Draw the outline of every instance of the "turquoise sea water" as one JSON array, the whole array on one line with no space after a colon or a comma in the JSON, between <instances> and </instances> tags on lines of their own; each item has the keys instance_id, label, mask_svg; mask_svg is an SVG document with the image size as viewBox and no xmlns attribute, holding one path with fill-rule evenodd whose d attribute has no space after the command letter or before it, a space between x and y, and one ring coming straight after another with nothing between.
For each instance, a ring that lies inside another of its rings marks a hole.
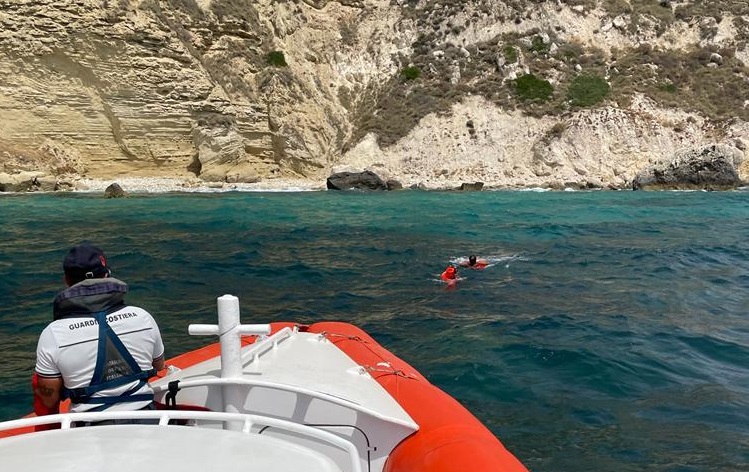
<instances>
[{"instance_id":1,"label":"turquoise sea water","mask_svg":"<svg viewBox=\"0 0 749 472\"><path fill-rule=\"evenodd\" d=\"M51 316L51 300L61 287L61 261L69 246L87 238L107 251L115 275L131 284L129 302L149 309L160 322L169 358L206 342L186 335L188 323L215 323L216 297L230 292L240 298L243 322L344 320L355 323L458 400L482 420L529 469L536 472L631 471L749 471L749 192L646 193L642 192L504 192L452 193L406 191L389 193L247 193L144 195L112 201L85 194L16 195L0 198L0 421L31 411L29 383L37 337ZM484 271L461 270L457 290L446 290L437 277L447 264L471 253L488 258L493 264Z\"/></svg>"}]
</instances>

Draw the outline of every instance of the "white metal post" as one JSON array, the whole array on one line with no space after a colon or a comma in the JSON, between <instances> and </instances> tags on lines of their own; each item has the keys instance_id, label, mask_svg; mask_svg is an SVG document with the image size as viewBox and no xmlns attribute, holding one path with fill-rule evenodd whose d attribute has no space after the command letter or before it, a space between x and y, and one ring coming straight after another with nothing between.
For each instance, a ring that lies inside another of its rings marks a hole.
<instances>
[{"instance_id":1,"label":"white metal post","mask_svg":"<svg viewBox=\"0 0 749 472\"><path fill-rule=\"evenodd\" d=\"M241 357L241 335L266 335L270 333L271 329L269 324L241 325L240 320L239 299L235 296L226 294L217 299L218 325L192 324L187 328L190 335L218 335L220 342L221 378L230 379L241 379L243 367ZM222 385L222 392L224 411L228 413L243 413L244 399L241 385ZM241 430L242 423L227 422L224 429Z\"/></svg>"},{"instance_id":2,"label":"white metal post","mask_svg":"<svg viewBox=\"0 0 749 472\"><path fill-rule=\"evenodd\" d=\"M217 299L219 337L220 341L221 363L221 377L226 379L231 378L241 378L242 374L241 353L241 339L239 331L240 318L239 301L237 297L232 295L223 295ZM224 411L228 413L240 413L244 404L239 385L225 385L223 389Z\"/></svg>"}]
</instances>

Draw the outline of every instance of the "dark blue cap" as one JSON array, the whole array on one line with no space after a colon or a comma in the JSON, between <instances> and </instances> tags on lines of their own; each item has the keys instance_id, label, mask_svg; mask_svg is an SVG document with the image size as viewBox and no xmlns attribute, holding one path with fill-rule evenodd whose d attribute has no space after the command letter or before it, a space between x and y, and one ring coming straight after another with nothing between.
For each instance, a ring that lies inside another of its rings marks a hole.
<instances>
[{"instance_id":1,"label":"dark blue cap","mask_svg":"<svg viewBox=\"0 0 749 472\"><path fill-rule=\"evenodd\" d=\"M105 255L100 249L88 243L84 243L71 248L65 257L63 263L63 270L71 283L76 283L85 279L98 278L102 278L110 274Z\"/></svg>"}]
</instances>

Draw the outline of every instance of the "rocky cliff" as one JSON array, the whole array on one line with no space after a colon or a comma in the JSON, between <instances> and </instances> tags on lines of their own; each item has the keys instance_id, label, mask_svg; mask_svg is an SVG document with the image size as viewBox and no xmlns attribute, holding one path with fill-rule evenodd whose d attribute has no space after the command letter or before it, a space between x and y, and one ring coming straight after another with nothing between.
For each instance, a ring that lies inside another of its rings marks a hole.
<instances>
[{"instance_id":1,"label":"rocky cliff","mask_svg":"<svg viewBox=\"0 0 749 472\"><path fill-rule=\"evenodd\" d=\"M34 171L34 178L53 187L79 176L107 179L128 176L195 178L210 182L251 182L293 178L323 181L333 171L369 169L384 177L435 188L477 180L496 187L628 187L640 170L683 153L716 144L744 155L749 139L749 5L741 0L702 1L577 0L557 1L317 0L0 0L0 175ZM740 177L749 175L749 159L736 159Z\"/></svg>"}]
</instances>

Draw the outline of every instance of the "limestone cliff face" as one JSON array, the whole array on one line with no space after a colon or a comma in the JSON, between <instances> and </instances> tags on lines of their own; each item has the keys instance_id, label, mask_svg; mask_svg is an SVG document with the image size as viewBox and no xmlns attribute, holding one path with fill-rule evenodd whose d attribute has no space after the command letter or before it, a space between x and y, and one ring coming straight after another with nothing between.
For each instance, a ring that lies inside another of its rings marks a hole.
<instances>
[{"instance_id":1,"label":"limestone cliff face","mask_svg":"<svg viewBox=\"0 0 749 472\"><path fill-rule=\"evenodd\" d=\"M262 99L231 90L232 76L226 77L222 70L231 59L229 49L242 47L249 57L264 39L239 20L209 23L210 29L199 30L200 21L173 9L162 10L159 2L79 1L5 1L0 12L2 26L0 67L2 71L0 105L3 116L0 122L0 136L19 149L37 149L43 143L76 157L72 170L93 175L116 175L120 173L173 173L185 175L201 161L248 160L263 170L274 166L271 133L268 126L268 110ZM204 37L193 35L183 27L184 22L204 33ZM240 35L233 34L233 29L249 31Z\"/></svg>"},{"instance_id":2,"label":"limestone cliff face","mask_svg":"<svg viewBox=\"0 0 749 472\"><path fill-rule=\"evenodd\" d=\"M470 0L463 2L364 0L333 1L139 0L0 0L0 174L39 170L39 177L82 175L98 178L129 176L195 177L212 182L250 182L291 177L322 180L334 170L367 168L404 183L439 187L479 180L495 186L626 186L637 172L654 161L671 159L677 151L713 143L737 147L743 152L749 139L747 104L734 97L723 100L729 108L714 112L693 102L722 100L721 95L688 80L690 71L675 72L653 90L677 90L664 99L647 88L671 62L650 51L638 51L644 45L697 59L698 74L716 74L714 82L733 80L734 96L749 90L747 79L749 13L729 4L718 19L696 9L686 18L673 6L667 19L635 11L606 12L592 2L527 2ZM576 73L600 73L616 91L627 88L621 76L624 70L652 71L651 77L632 76L632 90L587 107L570 107L561 91ZM530 73L547 78L559 103L547 107L513 97L513 80ZM627 51L654 56L650 63L634 63Z\"/></svg>"}]
</instances>

